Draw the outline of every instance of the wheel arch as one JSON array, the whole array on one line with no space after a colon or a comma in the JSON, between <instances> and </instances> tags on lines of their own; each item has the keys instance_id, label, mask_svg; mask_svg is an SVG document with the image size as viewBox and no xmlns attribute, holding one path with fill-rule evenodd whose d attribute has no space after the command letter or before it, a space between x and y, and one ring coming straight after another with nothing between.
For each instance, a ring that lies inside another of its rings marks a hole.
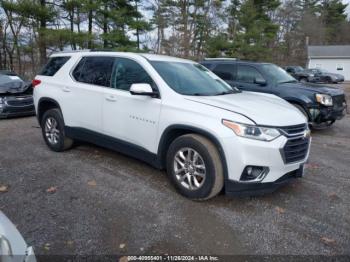
<instances>
[{"instance_id":1,"label":"wheel arch","mask_svg":"<svg viewBox=\"0 0 350 262\"><path fill-rule=\"evenodd\" d=\"M39 124L41 124L42 118L45 112L50 109L54 108L58 108L61 112L61 109L59 103L55 100L51 98L45 97L41 97L38 103L38 107L37 118L39 122Z\"/></svg>"},{"instance_id":2,"label":"wheel arch","mask_svg":"<svg viewBox=\"0 0 350 262\"><path fill-rule=\"evenodd\" d=\"M170 145L175 139L183 135L188 134L196 134L201 135L209 140L217 147L223 167L224 174L224 178L227 179L228 177L228 172L226 159L224 151L222 146L220 142L215 135L205 130L193 126L185 125L171 125L165 129L160 139L157 155L158 160L158 164L160 168L166 168L166 155Z\"/></svg>"}]
</instances>

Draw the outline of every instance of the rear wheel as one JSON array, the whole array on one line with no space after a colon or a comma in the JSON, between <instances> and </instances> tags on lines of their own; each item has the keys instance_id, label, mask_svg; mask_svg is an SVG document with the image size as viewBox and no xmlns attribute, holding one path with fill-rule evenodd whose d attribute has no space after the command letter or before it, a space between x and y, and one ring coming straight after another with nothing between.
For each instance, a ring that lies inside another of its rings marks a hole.
<instances>
[{"instance_id":1,"label":"rear wheel","mask_svg":"<svg viewBox=\"0 0 350 262\"><path fill-rule=\"evenodd\" d=\"M41 122L42 134L44 139L49 148L54 151L59 152L69 149L73 144L73 140L65 136L64 127L64 123L62 115L60 110L56 108L48 110L44 114Z\"/></svg>"},{"instance_id":2,"label":"rear wheel","mask_svg":"<svg viewBox=\"0 0 350 262\"><path fill-rule=\"evenodd\" d=\"M167 172L170 179L179 193L191 199L200 200L205 200L214 197L222 190L224 181L223 169L221 159L218 151L215 145L211 141L204 137L196 134L188 134L175 139L172 144L171 144L167 153Z\"/></svg>"}]
</instances>

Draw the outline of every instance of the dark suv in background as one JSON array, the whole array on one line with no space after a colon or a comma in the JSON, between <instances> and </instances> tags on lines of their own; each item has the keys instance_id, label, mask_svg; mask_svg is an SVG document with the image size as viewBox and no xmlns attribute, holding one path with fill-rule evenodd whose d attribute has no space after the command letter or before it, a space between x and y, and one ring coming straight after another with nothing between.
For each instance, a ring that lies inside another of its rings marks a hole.
<instances>
[{"instance_id":1,"label":"dark suv in background","mask_svg":"<svg viewBox=\"0 0 350 262\"><path fill-rule=\"evenodd\" d=\"M328 126L334 123L336 119L340 119L345 115L347 106L345 98L344 91L338 88L331 87L307 83L300 83L293 77L284 70L276 65L269 63L263 63L237 60L235 59L208 59L200 63L208 68L232 86L245 91L259 92L271 94L278 96L288 101L301 111L308 119L311 126L316 127Z\"/></svg>"},{"instance_id":2,"label":"dark suv in background","mask_svg":"<svg viewBox=\"0 0 350 262\"><path fill-rule=\"evenodd\" d=\"M35 115L35 110L33 100L33 91L32 87L31 82L25 81L19 76L15 73L11 71L4 70L0 70L0 119L9 117L20 116Z\"/></svg>"},{"instance_id":3,"label":"dark suv in background","mask_svg":"<svg viewBox=\"0 0 350 262\"><path fill-rule=\"evenodd\" d=\"M287 72L297 80L301 82L309 82L309 78L313 77L312 76L310 73L306 72L304 68L300 66L287 66L283 68L287 71L285 72Z\"/></svg>"}]
</instances>

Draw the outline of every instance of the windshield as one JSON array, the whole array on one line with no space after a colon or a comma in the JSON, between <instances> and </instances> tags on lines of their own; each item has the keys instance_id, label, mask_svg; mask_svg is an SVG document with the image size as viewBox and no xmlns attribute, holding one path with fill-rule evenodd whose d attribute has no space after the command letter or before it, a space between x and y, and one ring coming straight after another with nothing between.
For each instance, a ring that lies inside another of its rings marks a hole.
<instances>
[{"instance_id":1,"label":"windshield","mask_svg":"<svg viewBox=\"0 0 350 262\"><path fill-rule=\"evenodd\" d=\"M277 66L273 64L261 64L263 71L267 74L269 79L271 79L276 83L285 83L296 82L298 81L294 78L284 70L278 66Z\"/></svg>"},{"instance_id":2,"label":"windshield","mask_svg":"<svg viewBox=\"0 0 350 262\"><path fill-rule=\"evenodd\" d=\"M319 72L324 73L329 73L327 70L323 69L318 69Z\"/></svg>"},{"instance_id":3,"label":"windshield","mask_svg":"<svg viewBox=\"0 0 350 262\"><path fill-rule=\"evenodd\" d=\"M152 61L150 62L155 69L169 86L175 91L183 95L187 95L208 96L229 94L239 92L237 89L233 88L227 84L213 73L200 64L178 62L156 61Z\"/></svg>"}]
</instances>

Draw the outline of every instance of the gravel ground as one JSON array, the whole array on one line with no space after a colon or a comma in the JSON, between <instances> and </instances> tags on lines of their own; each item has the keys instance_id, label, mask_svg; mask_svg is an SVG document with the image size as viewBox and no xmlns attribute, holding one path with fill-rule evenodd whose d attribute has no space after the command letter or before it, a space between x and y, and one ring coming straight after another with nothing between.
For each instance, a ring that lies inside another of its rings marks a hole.
<instances>
[{"instance_id":1,"label":"gravel ground","mask_svg":"<svg viewBox=\"0 0 350 262\"><path fill-rule=\"evenodd\" d=\"M44 143L35 117L0 120L0 185L8 186L7 192L0 192L0 208L17 226L29 244L34 246L36 253L41 255L64 254L96 255L101 254L257 254L269 255L274 254L287 255L350 255L350 114L342 120L338 121L331 129L313 132L313 142L305 177L290 184L271 194L260 197L244 198L229 198L223 195L206 202L195 202L187 200L176 193L166 177L165 172L157 170L137 160L88 144L84 144L64 153L55 153L49 150ZM350 96L350 86L343 85Z\"/></svg>"}]
</instances>

